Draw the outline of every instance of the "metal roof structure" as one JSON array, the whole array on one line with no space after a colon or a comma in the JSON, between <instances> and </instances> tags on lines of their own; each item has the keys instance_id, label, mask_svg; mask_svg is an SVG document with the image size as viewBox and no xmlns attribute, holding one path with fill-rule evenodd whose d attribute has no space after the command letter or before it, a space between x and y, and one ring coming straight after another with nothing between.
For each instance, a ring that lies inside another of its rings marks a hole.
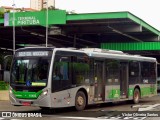
<instances>
[{"instance_id":1,"label":"metal roof structure","mask_svg":"<svg viewBox=\"0 0 160 120\"><path fill-rule=\"evenodd\" d=\"M110 43L119 42L139 42L158 41L159 39L160 32L156 29L151 26L139 18L128 12L115 12L113 13L100 13L86 14L68 15L67 18L67 24L63 27L62 28L69 34L74 34L86 36L91 35L95 35L93 39L92 37L92 41L98 41L98 39L101 43L104 42L112 42Z\"/></svg>"},{"instance_id":2,"label":"metal roof structure","mask_svg":"<svg viewBox=\"0 0 160 120\"><path fill-rule=\"evenodd\" d=\"M156 44L153 42L159 42L160 38L160 31L150 25L141 19L129 12L113 12L95 13L73 14L69 14L62 12L63 14L62 18L59 20L64 22L62 24L57 22L55 23L53 22L56 16L59 16L59 14L55 15L52 13L49 14L48 18L51 23L49 25L49 29L48 42L54 46L61 47L76 47L80 48L85 47L95 47L99 48L102 47L102 44L108 44L112 45L120 43L121 45L126 43L131 45L135 44L142 44L138 46L141 50L138 49L135 51L135 48L128 50L126 51L136 52L143 54L147 55L149 53L154 55L159 53L160 48L158 43L156 49L154 45L150 45L153 49L142 49L147 44ZM16 34L16 48L28 44L35 44L39 45L41 44L45 44L45 38L46 28L44 24L37 25L17 25L15 30ZM12 48L12 37L13 39L12 30L12 26L4 26L5 19L0 18L0 47L7 48ZM45 13L42 13L40 19L43 19L43 23L45 23L46 18L45 17ZM32 12L28 12L28 15L32 16L34 14ZM21 13L22 17L26 15L25 11L24 13ZM124 47L120 50L125 50L126 48L124 44ZM17 14L19 13L14 13Z\"/></svg>"}]
</instances>

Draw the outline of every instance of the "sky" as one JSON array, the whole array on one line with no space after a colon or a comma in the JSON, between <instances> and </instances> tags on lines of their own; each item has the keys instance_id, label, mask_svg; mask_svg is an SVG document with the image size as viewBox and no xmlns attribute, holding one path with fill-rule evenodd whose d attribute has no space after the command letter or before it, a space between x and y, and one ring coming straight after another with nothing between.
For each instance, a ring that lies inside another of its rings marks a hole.
<instances>
[{"instance_id":1,"label":"sky","mask_svg":"<svg viewBox=\"0 0 160 120\"><path fill-rule=\"evenodd\" d=\"M140 18L155 28L159 30L160 30L160 0L55 0L55 7L61 9L69 11L74 11L77 13L88 13L107 12L112 12L127 11L131 12L131 13ZM12 6L13 2L14 1L16 5L16 7L30 7L30 0L4 0L0 0L0 6Z\"/></svg>"}]
</instances>

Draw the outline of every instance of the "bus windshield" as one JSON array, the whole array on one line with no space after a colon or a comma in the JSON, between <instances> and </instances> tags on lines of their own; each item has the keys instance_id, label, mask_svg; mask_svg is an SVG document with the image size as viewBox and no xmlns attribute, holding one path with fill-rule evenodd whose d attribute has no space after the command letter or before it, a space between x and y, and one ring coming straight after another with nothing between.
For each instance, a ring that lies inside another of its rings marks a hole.
<instances>
[{"instance_id":1,"label":"bus windshield","mask_svg":"<svg viewBox=\"0 0 160 120\"><path fill-rule=\"evenodd\" d=\"M11 72L11 85L22 85L30 87L33 86L45 86L47 85L48 73L49 73L50 59L47 57L35 57L29 58L19 57L14 59Z\"/></svg>"}]
</instances>

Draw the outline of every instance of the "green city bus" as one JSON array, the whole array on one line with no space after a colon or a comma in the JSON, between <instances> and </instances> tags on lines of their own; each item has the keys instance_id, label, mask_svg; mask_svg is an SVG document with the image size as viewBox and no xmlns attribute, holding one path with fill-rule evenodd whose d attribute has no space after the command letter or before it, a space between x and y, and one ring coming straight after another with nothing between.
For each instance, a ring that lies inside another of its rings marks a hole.
<instances>
[{"instance_id":1,"label":"green city bus","mask_svg":"<svg viewBox=\"0 0 160 120\"><path fill-rule=\"evenodd\" d=\"M134 103L138 103L141 98L153 96L157 94L157 85L156 81L157 77L157 62L155 58L139 56L140 55L131 55L121 52L122 51L107 50L95 48L81 48L83 49L67 48L38 47L36 48L23 48L16 50L13 60L11 69L10 82L10 88L9 93L11 104L17 106L37 106L44 109L49 108L58 108L75 106L76 110L83 110L88 105L110 102L126 100L133 100Z\"/></svg>"}]
</instances>

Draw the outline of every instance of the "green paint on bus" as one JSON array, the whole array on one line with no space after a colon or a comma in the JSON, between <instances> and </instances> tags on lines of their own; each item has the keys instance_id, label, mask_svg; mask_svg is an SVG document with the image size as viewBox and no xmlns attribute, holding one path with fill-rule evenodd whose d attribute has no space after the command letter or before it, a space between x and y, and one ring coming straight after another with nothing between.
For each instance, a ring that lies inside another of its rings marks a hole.
<instances>
[{"instance_id":1,"label":"green paint on bus","mask_svg":"<svg viewBox=\"0 0 160 120\"><path fill-rule=\"evenodd\" d=\"M21 91L16 91L14 90L12 91L16 98L25 99L37 99L42 92L42 90L41 90L37 92L33 92Z\"/></svg>"}]
</instances>

